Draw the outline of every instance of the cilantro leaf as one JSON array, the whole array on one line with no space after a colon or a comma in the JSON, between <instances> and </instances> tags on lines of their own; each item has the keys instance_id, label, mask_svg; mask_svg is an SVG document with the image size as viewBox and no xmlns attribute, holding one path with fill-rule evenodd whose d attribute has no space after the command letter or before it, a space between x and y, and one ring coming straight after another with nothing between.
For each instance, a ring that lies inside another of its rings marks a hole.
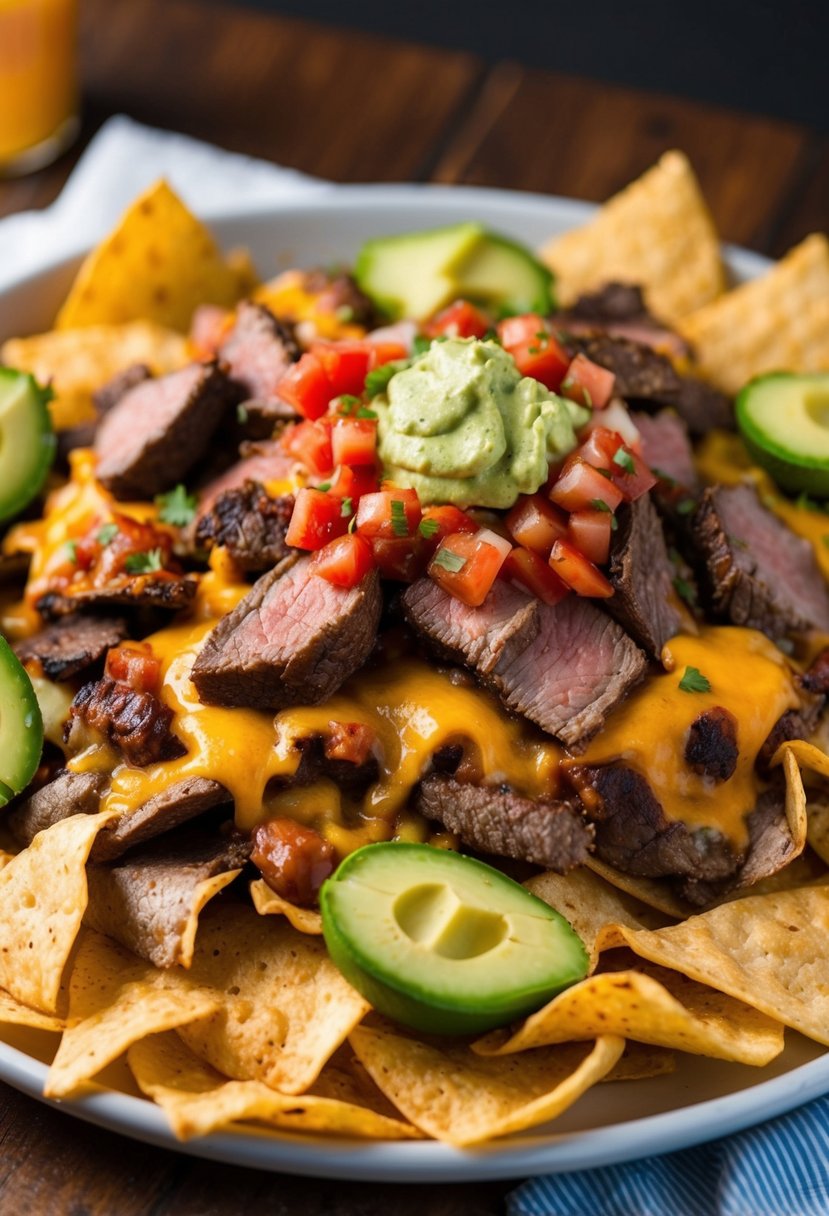
<instances>
[{"instance_id":1,"label":"cilantro leaf","mask_svg":"<svg viewBox=\"0 0 829 1216\"><path fill-rule=\"evenodd\" d=\"M432 340L424 335L416 335L413 340L412 345L412 352L414 356L419 356L427 352L430 348Z\"/></svg>"},{"instance_id":2,"label":"cilantro leaf","mask_svg":"<svg viewBox=\"0 0 829 1216\"><path fill-rule=\"evenodd\" d=\"M632 455L621 446L613 456L613 463L619 467L627 474L635 474L635 464Z\"/></svg>"},{"instance_id":3,"label":"cilantro leaf","mask_svg":"<svg viewBox=\"0 0 829 1216\"><path fill-rule=\"evenodd\" d=\"M683 676L679 683L679 689L683 691L691 693L696 692L706 692L710 691L711 687L710 681L695 667L691 666L686 666Z\"/></svg>"},{"instance_id":4,"label":"cilantro leaf","mask_svg":"<svg viewBox=\"0 0 829 1216\"><path fill-rule=\"evenodd\" d=\"M687 580L678 574L673 580L673 586L678 596L692 609L696 607L697 595L695 587Z\"/></svg>"},{"instance_id":5,"label":"cilantro leaf","mask_svg":"<svg viewBox=\"0 0 829 1216\"><path fill-rule=\"evenodd\" d=\"M466 564L466 559L446 548L439 548L432 560L437 565L452 573L458 573Z\"/></svg>"},{"instance_id":6,"label":"cilantro leaf","mask_svg":"<svg viewBox=\"0 0 829 1216\"><path fill-rule=\"evenodd\" d=\"M590 500L590 506L595 510L606 513L612 514L612 510L604 500L598 498Z\"/></svg>"},{"instance_id":7,"label":"cilantro leaf","mask_svg":"<svg viewBox=\"0 0 829 1216\"><path fill-rule=\"evenodd\" d=\"M102 547L106 547L113 541L119 530L118 525L113 522L104 525L99 531L97 535L97 541Z\"/></svg>"},{"instance_id":8,"label":"cilantro leaf","mask_svg":"<svg viewBox=\"0 0 829 1216\"><path fill-rule=\"evenodd\" d=\"M127 573L132 574L141 574L150 573L162 570L164 566L161 549L157 548L149 551L129 554L124 562Z\"/></svg>"},{"instance_id":9,"label":"cilantro leaf","mask_svg":"<svg viewBox=\"0 0 829 1216\"><path fill-rule=\"evenodd\" d=\"M694 499L689 497L682 500L677 504L676 509L677 513L681 515L688 515L694 511L696 506L696 503Z\"/></svg>"},{"instance_id":10,"label":"cilantro leaf","mask_svg":"<svg viewBox=\"0 0 829 1216\"><path fill-rule=\"evenodd\" d=\"M356 416L359 419L377 420L377 413L373 410L362 405L357 411Z\"/></svg>"},{"instance_id":11,"label":"cilantro leaf","mask_svg":"<svg viewBox=\"0 0 829 1216\"><path fill-rule=\"evenodd\" d=\"M350 394L342 394L337 399L337 409L339 414L347 417L352 415L361 408L361 398Z\"/></svg>"},{"instance_id":12,"label":"cilantro leaf","mask_svg":"<svg viewBox=\"0 0 829 1216\"><path fill-rule=\"evenodd\" d=\"M178 527L184 527L191 523L196 514L197 502L196 496L189 494L183 484L178 484L171 491L157 496L155 501L159 511L159 517L163 522Z\"/></svg>"},{"instance_id":13,"label":"cilantro leaf","mask_svg":"<svg viewBox=\"0 0 829 1216\"><path fill-rule=\"evenodd\" d=\"M365 390L370 397L374 397L383 392L394 375L409 366L409 360L399 360L390 362L375 368L367 374L365 382Z\"/></svg>"},{"instance_id":14,"label":"cilantro leaf","mask_svg":"<svg viewBox=\"0 0 829 1216\"><path fill-rule=\"evenodd\" d=\"M237 422L242 426L246 425L249 420L249 413L244 404L238 404L236 410L236 414Z\"/></svg>"},{"instance_id":15,"label":"cilantro leaf","mask_svg":"<svg viewBox=\"0 0 829 1216\"><path fill-rule=\"evenodd\" d=\"M353 505L351 497L346 497L342 499L341 510L341 515L343 518L347 518L351 516L353 512Z\"/></svg>"},{"instance_id":16,"label":"cilantro leaf","mask_svg":"<svg viewBox=\"0 0 829 1216\"><path fill-rule=\"evenodd\" d=\"M74 540L69 540L65 542L64 547L67 553L67 560L71 561L73 564L77 564L78 559L77 556L77 542Z\"/></svg>"},{"instance_id":17,"label":"cilantro leaf","mask_svg":"<svg viewBox=\"0 0 829 1216\"><path fill-rule=\"evenodd\" d=\"M439 524L437 520L433 519L422 519L419 524L418 529L421 536L427 539L435 535L439 528Z\"/></svg>"},{"instance_id":18,"label":"cilantro leaf","mask_svg":"<svg viewBox=\"0 0 829 1216\"><path fill-rule=\"evenodd\" d=\"M391 527L396 537L406 537L409 533L408 522L405 509L405 505L402 500L392 499L390 504L391 516Z\"/></svg>"},{"instance_id":19,"label":"cilantro leaf","mask_svg":"<svg viewBox=\"0 0 829 1216\"><path fill-rule=\"evenodd\" d=\"M651 471L658 479L661 482L668 488L674 488L677 484L676 479L662 469L652 465Z\"/></svg>"}]
</instances>

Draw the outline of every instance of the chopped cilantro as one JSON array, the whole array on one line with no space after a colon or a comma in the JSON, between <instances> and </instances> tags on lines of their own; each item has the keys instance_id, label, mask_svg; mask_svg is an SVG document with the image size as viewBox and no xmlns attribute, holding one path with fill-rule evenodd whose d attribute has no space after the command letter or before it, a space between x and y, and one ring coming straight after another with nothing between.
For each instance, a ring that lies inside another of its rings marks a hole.
<instances>
[{"instance_id":1,"label":"chopped cilantro","mask_svg":"<svg viewBox=\"0 0 829 1216\"><path fill-rule=\"evenodd\" d=\"M237 422L242 426L246 425L249 419L249 413L244 404L238 404L236 410L236 414Z\"/></svg>"},{"instance_id":2,"label":"chopped cilantro","mask_svg":"<svg viewBox=\"0 0 829 1216\"><path fill-rule=\"evenodd\" d=\"M99 531L97 537L97 541L101 546L106 547L110 544L118 533L119 529L117 524L110 522L102 527Z\"/></svg>"},{"instance_id":3,"label":"chopped cilantro","mask_svg":"<svg viewBox=\"0 0 829 1216\"><path fill-rule=\"evenodd\" d=\"M329 481L319 484L314 488L321 492L325 493L329 491L331 488L332 483Z\"/></svg>"},{"instance_id":4,"label":"chopped cilantro","mask_svg":"<svg viewBox=\"0 0 829 1216\"><path fill-rule=\"evenodd\" d=\"M365 382L365 389L369 396L373 397L383 392L394 375L408 366L408 360L390 362L374 369L367 374Z\"/></svg>"},{"instance_id":5,"label":"chopped cilantro","mask_svg":"<svg viewBox=\"0 0 829 1216\"><path fill-rule=\"evenodd\" d=\"M348 528L348 534L354 533L357 525L357 516L356 511L351 517L349 521Z\"/></svg>"},{"instance_id":6,"label":"chopped cilantro","mask_svg":"<svg viewBox=\"0 0 829 1216\"><path fill-rule=\"evenodd\" d=\"M667 488L672 488L676 486L677 482L673 477L663 470L655 466L652 466L651 471L658 479L660 481L665 484Z\"/></svg>"},{"instance_id":7,"label":"chopped cilantro","mask_svg":"<svg viewBox=\"0 0 829 1216\"><path fill-rule=\"evenodd\" d=\"M353 502L351 497L346 497L342 500L341 509L341 515L343 518L347 518L351 516L353 512Z\"/></svg>"},{"instance_id":8,"label":"chopped cilantro","mask_svg":"<svg viewBox=\"0 0 829 1216\"><path fill-rule=\"evenodd\" d=\"M606 479L608 480L612 480L612 474L610 470L599 467L596 467L596 471Z\"/></svg>"},{"instance_id":9,"label":"chopped cilantro","mask_svg":"<svg viewBox=\"0 0 829 1216\"><path fill-rule=\"evenodd\" d=\"M392 499L390 504L391 514L391 526L396 537L404 537L408 536L409 531L404 502L402 500Z\"/></svg>"},{"instance_id":10,"label":"chopped cilantro","mask_svg":"<svg viewBox=\"0 0 829 1216\"><path fill-rule=\"evenodd\" d=\"M696 504L695 500L691 497L682 499L677 505L676 508L677 513L684 516L690 514L695 510Z\"/></svg>"},{"instance_id":11,"label":"chopped cilantro","mask_svg":"<svg viewBox=\"0 0 829 1216\"><path fill-rule=\"evenodd\" d=\"M430 348L432 340L424 335L416 335L413 340L412 345L412 352L414 356L419 356L427 352Z\"/></svg>"},{"instance_id":12,"label":"chopped cilantro","mask_svg":"<svg viewBox=\"0 0 829 1216\"><path fill-rule=\"evenodd\" d=\"M338 412L344 416L350 416L361 408L361 398L350 394L343 394L337 400L337 404Z\"/></svg>"},{"instance_id":13,"label":"chopped cilantro","mask_svg":"<svg viewBox=\"0 0 829 1216\"><path fill-rule=\"evenodd\" d=\"M617 517L613 514L611 518L611 531L616 532L619 526Z\"/></svg>"},{"instance_id":14,"label":"chopped cilantro","mask_svg":"<svg viewBox=\"0 0 829 1216\"><path fill-rule=\"evenodd\" d=\"M185 527L192 521L195 516L197 505L197 499L195 495L190 495L183 484L178 484L174 489L164 494L157 496L155 501L159 511L159 518L165 523L179 527Z\"/></svg>"},{"instance_id":15,"label":"chopped cilantro","mask_svg":"<svg viewBox=\"0 0 829 1216\"><path fill-rule=\"evenodd\" d=\"M373 410L362 405L357 411L356 416L359 419L377 420L377 413Z\"/></svg>"},{"instance_id":16,"label":"chopped cilantro","mask_svg":"<svg viewBox=\"0 0 829 1216\"><path fill-rule=\"evenodd\" d=\"M433 559L434 563L452 573L457 573L466 565L466 559L446 548L439 548Z\"/></svg>"},{"instance_id":17,"label":"chopped cilantro","mask_svg":"<svg viewBox=\"0 0 829 1216\"><path fill-rule=\"evenodd\" d=\"M613 463L622 469L627 474L635 474L635 464L632 456L624 447L620 447L613 457Z\"/></svg>"},{"instance_id":18,"label":"chopped cilantro","mask_svg":"<svg viewBox=\"0 0 829 1216\"><path fill-rule=\"evenodd\" d=\"M673 586L678 596L692 609L696 607L697 598L697 594L693 584L678 574L673 580Z\"/></svg>"},{"instance_id":19,"label":"chopped cilantro","mask_svg":"<svg viewBox=\"0 0 829 1216\"><path fill-rule=\"evenodd\" d=\"M607 513L612 514L611 508L609 506L604 500L596 498L597 499L590 500L590 506L595 510Z\"/></svg>"},{"instance_id":20,"label":"chopped cilantro","mask_svg":"<svg viewBox=\"0 0 829 1216\"><path fill-rule=\"evenodd\" d=\"M67 552L67 557L73 564L77 564L77 542L73 540L70 540L65 543L64 547Z\"/></svg>"},{"instance_id":21,"label":"chopped cilantro","mask_svg":"<svg viewBox=\"0 0 829 1216\"><path fill-rule=\"evenodd\" d=\"M538 346L528 346L528 353L533 356L538 355L542 352Z\"/></svg>"},{"instance_id":22,"label":"chopped cilantro","mask_svg":"<svg viewBox=\"0 0 829 1216\"><path fill-rule=\"evenodd\" d=\"M691 666L686 666L684 674L679 683L679 689L686 692L706 692L710 691L711 687L710 681L695 667Z\"/></svg>"},{"instance_id":23,"label":"chopped cilantro","mask_svg":"<svg viewBox=\"0 0 829 1216\"><path fill-rule=\"evenodd\" d=\"M347 324L353 321L355 316L354 309L351 305L343 304L336 309L335 315L337 320L343 324Z\"/></svg>"},{"instance_id":24,"label":"chopped cilantro","mask_svg":"<svg viewBox=\"0 0 829 1216\"><path fill-rule=\"evenodd\" d=\"M419 524L418 529L421 536L427 539L435 535L439 528L439 524L437 520L433 519L422 519Z\"/></svg>"},{"instance_id":25,"label":"chopped cilantro","mask_svg":"<svg viewBox=\"0 0 829 1216\"><path fill-rule=\"evenodd\" d=\"M162 552L160 547L146 552L140 552L129 554L125 561L125 568L128 574L142 574L155 572L163 570L163 564Z\"/></svg>"}]
</instances>

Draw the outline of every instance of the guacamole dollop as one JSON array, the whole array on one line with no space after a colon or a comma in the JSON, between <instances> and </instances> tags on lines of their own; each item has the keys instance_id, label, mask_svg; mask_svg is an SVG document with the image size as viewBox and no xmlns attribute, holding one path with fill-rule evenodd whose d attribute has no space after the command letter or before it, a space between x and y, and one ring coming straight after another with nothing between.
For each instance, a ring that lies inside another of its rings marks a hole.
<instances>
[{"instance_id":1,"label":"guacamole dollop","mask_svg":"<svg viewBox=\"0 0 829 1216\"><path fill-rule=\"evenodd\" d=\"M385 394L374 399L378 418L379 450L386 477L400 486L415 488L423 503L450 502L464 506L509 508L520 494L534 493L547 479L549 461L570 452L576 445L574 429L588 420L588 411L556 395L536 380L521 376L511 356L497 342L457 339L436 342L409 367L391 377Z\"/></svg>"}]
</instances>

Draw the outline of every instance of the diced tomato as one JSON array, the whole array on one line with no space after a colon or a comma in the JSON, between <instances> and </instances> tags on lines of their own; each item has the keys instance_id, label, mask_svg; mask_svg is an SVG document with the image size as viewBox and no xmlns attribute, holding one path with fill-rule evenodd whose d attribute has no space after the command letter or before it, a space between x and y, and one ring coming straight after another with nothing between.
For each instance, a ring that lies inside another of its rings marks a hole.
<instances>
[{"instance_id":1,"label":"diced tomato","mask_svg":"<svg viewBox=\"0 0 829 1216\"><path fill-rule=\"evenodd\" d=\"M431 506L424 509L419 529L425 551L430 558L444 537L457 532L477 533L479 525L467 514L455 506L448 505Z\"/></svg>"},{"instance_id":2,"label":"diced tomato","mask_svg":"<svg viewBox=\"0 0 829 1216\"><path fill-rule=\"evenodd\" d=\"M513 358L521 374L538 380L553 391L558 391L570 363L570 358L550 331L546 321L537 314L525 314L518 317L507 318L498 325L498 334L503 346Z\"/></svg>"},{"instance_id":3,"label":"diced tomato","mask_svg":"<svg viewBox=\"0 0 829 1216\"><path fill-rule=\"evenodd\" d=\"M575 547L566 541L558 540L554 545L549 561L552 570L579 595L588 597L605 598L613 595L613 587L597 567Z\"/></svg>"},{"instance_id":4,"label":"diced tomato","mask_svg":"<svg viewBox=\"0 0 829 1216\"><path fill-rule=\"evenodd\" d=\"M633 502L645 494L657 484L658 479L636 451L626 446L619 451L624 453L624 458L617 453L612 471L614 481L621 491L628 502Z\"/></svg>"},{"instance_id":5,"label":"diced tomato","mask_svg":"<svg viewBox=\"0 0 829 1216\"><path fill-rule=\"evenodd\" d=\"M485 314L467 300L459 299L440 312L429 322L424 325L423 332L425 336L433 339L442 336L461 338L482 338L491 329L491 323Z\"/></svg>"},{"instance_id":6,"label":"diced tomato","mask_svg":"<svg viewBox=\"0 0 829 1216\"><path fill-rule=\"evenodd\" d=\"M516 543L547 557L555 540L567 536L567 519L564 513L541 494L526 496L521 496L506 517L506 527Z\"/></svg>"},{"instance_id":7,"label":"diced tomato","mask_svg":"<svg viewBox=\"0 0 829 1216\"><path fill-rule=\"evenodd\" d=\"M281 446L286 453L304 465L310 473L321 478L330 474L334 466L331 433L331 419L322 418L316 421L306 421L286 428L281 437Z\"/></svg>"},{"instance_id":8,"label":"diced tomato","mask_svg":"<svg viewBox=\"0 0 829 1216\"><path fill-rule=\"evenodd\" d=\"M597 426L588 436L575 455L597 468L605 469L610 475L612 481L626 501L634 501L650 490L658 480L646 464L638 450L624 442L619 433ZM606 417L616 407L612 406L604 412ZM611 508L615 509L605 494L605 500Z\"/></svg>"},{"instance_id":9,"label":"diced tomato","mask_svg":"<svg viewBox=\"0 0 829 1216\"><path fill-rule=\"evenodd\" d=\"M319 550L330 541L346 532L349 520L342 513L341 500L317 489L304 488L298 491L285 539L288 546L311 551Z\"/></svg>"},{"instance_id":10,"label":"diced tomato","mask_svg":"<svg viewBox=\"0 0 829 1216\"><path fill-rule=\"evenodd\" d=\"M333 460L335 465L364 466L374 466L377 456L377 423L375 419L347 418L336 418L331 433Z\"/></svg>"},{"instance_id":11,"label":"diced tomato","mask_svg":"<svg viewBox=\"0 0 829 1216\"><path fill-rule=\"evenodd\" d=\"M615 453L623 443L621 436L601 425L597 425L586 428L587 436L584 441L574 454L592 466L597 469L611 470Z\"/></svg>"},{"instance_id":12,"label":"diced tomato","mask_svg":"<svg viewBox=\"0 0 829 1216\"><path fill-rule=\"evenodd\" d=\"M346 466L338 466L331 480L328 492L341 500L348 498L352 499L353 509L356 513L356 505L362 495L375 492L379 489L379 482L376 470L373 466L360 466L353 468Z\"/></svg>"},{"instance_id":13,"label":"diced tomato","mask_svg":"<svg viewBox=\"0 0 829 1216\"><path fill-rule=\"evenodd\" d=\"M537 313L527 313L505 318L498 323L497 330L499 341L508 350L519 345L528 344L540 334L548 334L549 326L546 320Z\"/></svg>"},{"instance_id":14,"label":"diced tomato","mask_svg":"<svg viewBox=\"0 0 829 1216\"><path fill-rule=\"evenodd\" d=\"M390 362L407 359L410 354L409 348L405 343L388 339L373 340L369 337L365 340L370 352L370 370Z\"/></svg>"},{"instance_id":15,"label":"diced tomato","mask_svg":"<svg viewBox=\"0 0 829 1216\"><path fill-rule=\"evenodd\" d=\"M614 516L608 511L590 509L575 512L569 517L568 540L597 566L607 562L609 556L612 528Z\"/></svg>"},{"instance_id":16,"label":"diced tomato","mask_svg":"<svg viewBox=\"0 0 829 1216\"><path fill-rule=\"evenodd\" d=\"M456 532L444 538L429 563L428 573L435 582L450 594L470 606L476 607L483 603L511 549L509 542L486 529L474 534Z\"/></svg>"},{"instance_id":17,"label":"diced tomato","mask_svg":"<svg viewBox=\"0 0 829 1216\"><path fill-rule=\"evenodd\" d=\"M400 539L414 534L421 519L421 508L416 490L392 487L383 489L376 493L365 494L361 497L357 514L357 531L366 538Z\"/></svg>"},{"instance_id":18,"label":"diced tomato","mask_svg":"<svg viewBox=\"0 0 829 1216\"><path fill-rule=\"evenodd\" d=\"M108 651L105 664L105 674L115 681L126 684L136 691L155 692L160 684L161 665L159 659L155 657L149 644L145 643L124 643Z\"/></svg>"},{"instance_id":19,"label":"diced tomato","mask_svg":"<svg viewBox=\"0 0 829 1216\"><path fill-rule=\"evenodd\" d=\"M579 456L572 456L566 463L559 478L550 494L551 501L569 512L587 509L597 503L605 503L612 513L623 499L623 494L617 487L612 477L608 477Z\"/></svg>"},{"instance_id":20,"label":"diced tomato","mask_svg":"<svg viewBox=\"0 0 829 1216\"><path fill-rule=\"evenodd\" d=\"M413 582L424 573L428 558L423 541L418 535L396 538L372 537L370 543L374 559L382 578L409 583Z\"/></svg>"},{"instance_id":21,"label":"diced tomato","mask_svg":"<svg viewBox=\"0 0 829 1216\"><path fill-rule=\"evenodd\" d=\"M506 557L499 576L528 591L546 604L555 605L569 594L570 589L554 572L546 560L531 550L518 546Z\"/></svg>"},{"instance_id":22,"label":"diced tomato","mask_svg":"<svg viewBox=\"0 0 829 1216\"><path fill-rule=\"evenodd\" d=\"M362 393L370 362L370 352L364 344L357 342L315 342L311 347L311 353L318 358L328 379L332 397L340 395L358 395Z\"/></svg>"},{"instance_id":23,"label":"diced tomato","mask_svg":"<svg viewBox=\"0 0 829 1216\"><path fill-rule=\"evenodd\" d=\"M351 588L357 586L369 571L375 567L370 545L356 534L347 534L330 541L315 552L312 561L313 572L336 586Z\"/></svg>"},{"instance_id":24,"label":"diced tomato","mask_svg":"<svg viewBox=\"0 0 829 1216\"><path fill-rule=\"evenodd\" d=\"M614 400L602 412L593 415L584 428L584 433L589 434L595 426L600 426L616 434L620 440L636 450L641 452L641 436L627 407L620 400Z\"/></svg>"},{"instance_id":25,"label":"diced tomato","mask_svg":"<svg viewBox=\"0 0 829 1216\"><path fill-rule=\"evenodd\" d=\"M306 352L288 370L279 382L279 396L305 417L312 420L319 418L327 412L330 401L342 390L334 390L321 360L315 353Z\"/></svg>"},{"instance_id":26,"label":"diced tomato","mask_svg":"<svg viewBox=\"0 0 829 1216\"><path fill-rule=\"evenodd\" d=\"M615 374L580 353L575 356L570 364L561 385L561 394L578 404L594 409L604 409L610 401L615 387Z\"/></svg>"}]
</instances>

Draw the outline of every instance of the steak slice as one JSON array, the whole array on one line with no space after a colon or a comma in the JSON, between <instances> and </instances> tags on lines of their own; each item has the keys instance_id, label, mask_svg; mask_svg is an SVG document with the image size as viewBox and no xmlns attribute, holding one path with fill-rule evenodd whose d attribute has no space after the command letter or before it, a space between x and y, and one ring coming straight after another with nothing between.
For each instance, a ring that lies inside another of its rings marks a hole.
<instances>
[{"instance_id":1,"label":"steak slice","mask_svg":"<svg viewBox=\"0 0 829 1216\"><path fill-rule=\"evenodd\" d=\"M96 434L102 417L111 410L120 398L130 389L150 378L152 373L146 364L137 363L126 368L92 394L97 417L90 420L58 431L56 436L57 446L57 460L62 467L68 463L69 454L76 449L94 446Z\"/></svg>"},{"instance_id":2,"label":"steak slice","mask_svg":"<svg viewBox=\"0 0 829 1216\"><path fill-rule=\"evenodd\" d=\"M585 862L592 839L592 832L574 803L553 801L539 802L523 797L506 785L491 786L462 783L447 775L433 772L421 782L414 808L427 819L438 821L449 831L459 836L463 843L480 852L527 861L563 873Z\"/></svg>"},{"instance_id":3,"label":"steak slice","mask_svg":"<svg viewBox=\"0 0 829 1216\"><path fill-rule=\"evenodd\" d=\"M79 751L88 743L88 736L102 738L118 749L130 763L143 767L162 760L175 758L185 753L181 743L171 732L172 712L153 693L134 689L127 684L105 677L83 686L76 695L70 708L70 717L64 729L65 742L74 750Z\"/></svg>"},{"instance_id":4,"label":"steak slice","mask_svg":"<svg viewBox=\"0 0 829 1216\"><path fill-rule=\"evenodd\" d=\"M555 314L552 319L554 326L559 326L571 334L589 334L598 330L613 337L625 338L679 356L688 356L690 348L680 335L662 325L646 307L642 290L638 285L618 282L609 282L595 292L585 293L576 300L566 312Z\"/></svg>"},{"instance_id":5,"label":"steak slice","mask_svg":"<svg viewBox=\"0 0 829 1216\"><path fill-rule=\"evenodd\" d=\"M101 607L156 608L175 612L187 607L195 595L199 580L196 574L175 575L165 570L157 574L118 575L100 586L79 590L45 592L36 602L37 611L48 621L57 621L77 612Z\"/></svg>"},{"instance_id":6,"label":"steak slice","mask_svg":"<svg viewBox=\"0 0 829 1216\"><path fill-rule=\"evenodd\" d=\"M289 479L295 466L295 461L286 455L279 442L275 440L242 443L240 450L241 458L200 489L197 519L209 512L216 501L225 491L241 488L248 480L264 484L270 481Z\"/></svg>"},{"instance_id":7,"label":"steak slice","mask_svg":"<svg viewBox=\"0 0 829 1216\"><path fill-rule=\"evenodd\" d=\"M64 819L76 814L93 814L98 812L101 799L108 786L108 776L99 772L75 772L65 769L58 772L50 782L13 806L4 819L16 841L27 848L36 835Z\"/></svg>"},{"instance_id":8,"label":"steak slice","mask_svg":"<svg viewBox=\"0 0 829 1216\"><path fill-rule=\"evenodd\" d=\"M104 826L96 838L90 856L93 862L113 861L129 850L231 801L227 790L219 783L205 777L187 777L173 783L134 810L124 813Z\"/></svg>"},{"instance_id":9,"label":"steak slice","mask_svg":"<svg viewBox=\"0 0 829 1216\"><path fill-rule=\"evenodd\" d=\"M722 707L713 707L696 718L689 729L684 754L685 761L693 771L715 782L727 781L735 773L739 752L737 739L738 733L738 721L731 712Z\"/></svg>"},{"instance_id":10,"label":"steak slice","mask_svg":"<svg viewBox=\"0 0 829 1216\"><path fill-rule=\"evenodd\" d=\"M285 542L285 536L294 506L294 495L283 495L276 498L270 497L258 481L247 480L238 488L226 490L217 497L208 511L199 516L195 530L195 544L198 549L210 551L215 547L224 547L241 571L261 573L272 568L291 552Z\"/></svg>"},{"instance_id":11,"label":"steak slice","mask_svg":"<svg viewBox=\"0 0 829 1216\"><path fill-rule=\"evenodd\" d=\"M366 575L358 586L345 590L315 575L309 557L284 559L274 570L262 576L231 614L223 618L208 637L192 669L192 680L203 703L277 710L295 704L317 704L333 694L366 661L376 641L383 600L376 570Z\"/></svg>"},{"instance_id":12,"label":"steak slice","mask_svg":"<svg viewBox=\"0 0 829 1216\"><path fill-rule=\"evenodd\" d=\"M189 831L174 838L165 838L113 866L92 865L88 867L89 900L84 920L90 927L114 938L137 955L161 969L190 965L199 915L205 904L238 875L249 855L250 845L239 837L207 835Z\"/></svg>"},{"instance_id":13,"label":"steak slice","mask_svg":"<svg viewBox=\"0 0 829 1216\"><path fill-rule=\"evenodd\" d=\"M744 484L733 486L711 486L704 493L692 521L692 539L703 565L702 576L712 608L735 624L760 629L773 639L814 630L829 631L829 593L809 542L795 535L784 523L763 506L754 487Z\"/></svg>"},{"instance_id":14,"label":"steak slice","mask_svg":"<svg viewBox=\"0 0 829 1216\"><path fill-rule=\"evenodd\" d=\"M247 430L255 437L264 438L272 434L276 422L296 417L296 411L278 397L278 384L292 363L298 359L300 352L291 330L277 320L269 310L261 304L245 301L238 306L235 323L219 348L218 357L228 370L228 374L237 386L245 407Z\"/></svg>"},{"instance_id":15,"label":"steak slice","mask_svg":"<svg viewBox=\"0 0 829 1216\"><path fill-rule=\"evenodd\" d=\"M466 664L498 693L505 705L557 737L573 751L581 751L609 713L644 675L647 660L634 643L610 617L586 600L571 595L554 607L533 600L506 583L497 582L482 606L470 609L428 580L418 580L403 595L403 609L409 623L441 656Z\"/></svg>"},{"instance_id":16,"label":"steak slice","mask_svg":"<svg viewBox=\"0 0 829 1216\"><path fill-rule=\"evenodd\" d=\"M162 377L140 383L125 393L101 421L95 440L98 479L119 499L150 498L178 483L204 454L226 407L235 396L235 389L214 361L206 364L195 363Z\"/></svg>"},{"instance_id":17,"label":"steak slice","mask_svg":"<svg viewBox=\"0 0 829 1216\"><path fill-rule=\"evenodd\" d=\"M130 635L125 619L118 617L97 616L75 613L64 617L40 632L14 645L15 654L24 664L34 660L38 662L46 678L57 682L71 679L102 661L108 651Z\"/></svg>"},{"instance_id":18,"label":"steak slice","mask_svg":"<svg viewBox=\"0 0 829 1216\"><path fill-rule=\"evenodd\" d=\"M618 529L613 535L608 576L615 593L606 603L607 610L648 654L658 659L665 643L680 630L681 618L676 606L673 584L674 572L669 558L661 522L650 496L646 495L618 511Z\"/></svg>"},{"instance_id":19,"label":"steak slice","mask_svg":"<svg viewBox=\"0 0 829 1216\"><path fill-rule=\"evenodd\" d=\"M665 480L665 475L678 486L693 492L697 489L698 481L687 426L674 409L666 409L654 414L640 412L634 413L633 420L640 434L644 459L657 476Z\"/></svg>"}]
</instances>

